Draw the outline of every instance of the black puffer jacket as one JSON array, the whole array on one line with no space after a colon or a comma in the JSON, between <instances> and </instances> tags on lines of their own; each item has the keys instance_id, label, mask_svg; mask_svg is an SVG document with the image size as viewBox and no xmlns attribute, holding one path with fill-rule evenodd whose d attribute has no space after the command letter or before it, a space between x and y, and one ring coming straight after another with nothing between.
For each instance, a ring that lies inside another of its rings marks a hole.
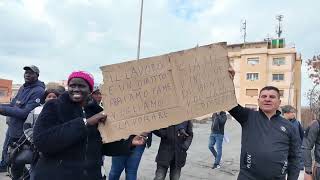
<instances>
[{"instance_id":1,"label":"black puffer jacket","mask_svg":"<svg viewBox=\"0 0 320 180\"><path fill-rule=\"evenodd\" d=\"M109 152L111 155L124 154L130 153L130 144L131 140L125 141L119 141L114 143L106 144L107 147L103 147L101 138L96 126L85 126L83 119L84 116L88 118L103 110L102 108L95 104L88 105L84 108L85 114L80 106L69 99L69 95L65 93L56 100L52 100L46 103L34 127L34 142L41 154L40 158L35 168L32 172L31 179L36 180L95 180L101 178L101 173L102 157L103 151Z\"/></svg>"},{"instance_id":2,"label":"black puffer jacket","mask_svg":"<svg viewBox=\"0 0 320 180\"><path fill-rule=\"evenodd\" d=\"M161 140L157 155L156 160L157 163L163 166L169 166L173 159L175 161L174 163L177 168L181 168L185 165L187 154L187 152L186 152L191 144L193 138L192 123L191 121L186 121L182 123L181 124L169 126L169 127L154 131L153 133L158 136L161 137ZM178 136L178 130L183 128L184 130L185 128L185 132L190 135L188 137L184 136Z\"/></svg>"}]
</instances>

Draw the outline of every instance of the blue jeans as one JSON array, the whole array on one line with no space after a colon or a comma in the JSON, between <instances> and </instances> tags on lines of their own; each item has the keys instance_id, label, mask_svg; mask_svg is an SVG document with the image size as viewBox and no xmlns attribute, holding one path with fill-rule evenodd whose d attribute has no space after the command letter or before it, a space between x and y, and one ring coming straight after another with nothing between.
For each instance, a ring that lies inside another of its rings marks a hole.
<instances>
[{"instance_id":1,"label":"blue jeans","mask_svg":"<svg viewBox=\"0 0 320 180\"><path fill-rule=\"evenodd\" d=\"M123 170L125 169L126 176L126 180L136 180L137 178L137 173L140 161L145 148L145 145L140 145L142 146L137 146L134 150L132 154L125 156L113 156L112 158L112 162L111 169L109 173L109 180L119 180L120 177Z\"/></svg>"},{"instance_id":2,"label":"blue jeans","mask_svg":"<svg viewBox=\"0 0 320 180\"><path fill-rule=\"evenodd\" d=\"M212 153L215 158L214 166L215 165L219 165L220 163L220 162L222 155L222 146L224 135L220 134L211 134L210 136L209 143L208 147L209 149ZM216 143L216 151L214 147L215 146Z\"/></svg>"}]
</instances>

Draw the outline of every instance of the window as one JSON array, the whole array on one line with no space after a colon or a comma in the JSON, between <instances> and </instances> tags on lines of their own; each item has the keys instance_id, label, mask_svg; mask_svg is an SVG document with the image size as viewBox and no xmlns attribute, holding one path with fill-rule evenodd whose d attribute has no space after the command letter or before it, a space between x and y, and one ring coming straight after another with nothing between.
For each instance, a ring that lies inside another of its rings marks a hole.
<instances>
[{"instance_id":1,"label":"window","mask_svg":"<svg viewBox=\"0 0 320 180\"><path fill-rule=\"evenodd\" d=\"M247 80L258 80L259 78L259 74L257 73L247 73Z\"/></svg>"},{"instance_id":2,"label":"window","mask_svg":"<svg viewBox=\"0 0 320 180\"><path fill-rule=\"evenodd\" d=\"M1 88L0 86L0 97L6 97L7 95L7 89L5 88Z\"/></svg>"},{"instance_id":3,"label":"window","mask_svg":"<svg viewBox=\"0 0 320 180\"><path fill-rule=\"evenodd\" d=\"M285 65L285 58L283 57L279 57L277 58L273 58L273 65L281 66L279 65Z\"/></svg>"},{"instance_id":4,"label":"window","mask_svg":"<svg viewBox=\"0 0 320 180\"><path fill-rule=\"evenodd\" d=\"M272 80L275 81L283 81L284 79L284 74L272 74Z\"/></svg>"},{"instance_id":5,"label":"window","mask_svg":"<svg viewBox=\"0 0 320 180\"><path fill-rule=\"evenodd\" d=\"M284 90L279 90L280 94L280 97L284 97Z\"/></svg>"},{"instance_id":6,"label":"window","mask_svg":"<svg viewBox=\"0 0 320 180\"><path fill-rule=\"evenodd\" d=\"M257 110L257 108L258 106L254 104L245 104L245 107L253 110Z\"/></svg>"},{"instance_id":7,"label":"window","mask_svg":"<svg viewBox=\"0 0 320 180\"><path fill-rule=\"evenodd\" d=\"M253 58L248 58L247 60L247 64L254 65L259 64L259 58L257 57Z\"/></svg>"},{"instance_id":8,"label":"window","mask_svg":"<svg viewBox=\"0 0 320 180\"><path fill-rule=\"evenodd\" d=\"M258 96L258 89L246 89L246 95L249 96L253 97L254 96Z\"/></svg>"}]
</instances>

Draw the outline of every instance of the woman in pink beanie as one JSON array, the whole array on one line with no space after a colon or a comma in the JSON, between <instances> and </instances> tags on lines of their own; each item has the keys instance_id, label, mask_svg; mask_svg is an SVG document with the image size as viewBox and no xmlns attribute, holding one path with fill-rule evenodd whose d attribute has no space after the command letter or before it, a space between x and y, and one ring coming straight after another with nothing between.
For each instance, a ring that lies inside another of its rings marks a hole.
<instances>
[{"instance_id":1,"label":"woman in pink beanie","mask_svg":"<svg viewBox=\"0 0 320 180\"><path fill-rule=\"evenodd\" d=\"M144 143L143 138L136 136L132 136L128 139L107 144L103 144L98 130L97 129L98 124L106 121L107 117L102 111L103 110L98 104L88 104L88 98L93 89L94 81L92 74L82 71L76 71L71 73L68 79L68 92L61 95L58 99L47 102L44 107L35 125L33 135L34 139L34 143L41 154L35 168L31 173L31 180L100 180L102 177L100 168L102 164L101 160L103 155L122 155L130 153L135 145L141 145Z\"/></svg>"}]
</instances>

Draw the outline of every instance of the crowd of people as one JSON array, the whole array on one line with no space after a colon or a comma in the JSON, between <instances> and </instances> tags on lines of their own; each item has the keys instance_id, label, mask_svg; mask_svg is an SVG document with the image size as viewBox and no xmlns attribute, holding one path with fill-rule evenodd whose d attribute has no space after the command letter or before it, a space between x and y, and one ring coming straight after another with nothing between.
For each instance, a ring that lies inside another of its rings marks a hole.
<instances>
[{"instance_id":1,"label":"crowd of people","mask_svg":"<svg viewBox=\"0 0 320 180\"><path fill-rule=\"evenodd\" d=\"M6 116L8 126L3 147L0 165L0 172L5 172L9 170L12 179L51 180L102 180L108 177L101 175L101 167L103 166L104 156L112 156L112 164L108 176L109 180L119 180L121 173L125 170L126 180L138 180L137 174L141 158L146 147L151 147L152 134L161 138L156 159L156 168L154 180L165 180L169 168L169 180L179 180L182 169L186 163L187 152L192 142L193 136L193 123L189 120L169 127L130 136L129 138L110 143L103 143L97 127L99 123L105 123L107 116L103 109L102 96L100 90L94 87L94 78L90 73L83 71L74 71L68 76L67 90L62 87L46 89L45 84L38 79L40 74L39 68L33 65L23 67L25 82L9 104L0 104L0 115ZM239 104L227 112L240 123L242 130L240 160L240 171L237 180L297 180L301 169L305 169L304 179L320 180L320 150L319 121L314 120L305 131L295 116L296 109L289 105L281 107L280 93L279 89L273 86L266 86L260 90L258 101L259 110L246 109ZM225 136L224 128L229 115L224 111L212 114L212 124L208 147L213 156L212 169L221 168L222 147ZM230 67L229 74L232 80L234 76L234 70ZM312 159L312 149L314 148L315 163Z\"/></svg>"}]
</instances>

